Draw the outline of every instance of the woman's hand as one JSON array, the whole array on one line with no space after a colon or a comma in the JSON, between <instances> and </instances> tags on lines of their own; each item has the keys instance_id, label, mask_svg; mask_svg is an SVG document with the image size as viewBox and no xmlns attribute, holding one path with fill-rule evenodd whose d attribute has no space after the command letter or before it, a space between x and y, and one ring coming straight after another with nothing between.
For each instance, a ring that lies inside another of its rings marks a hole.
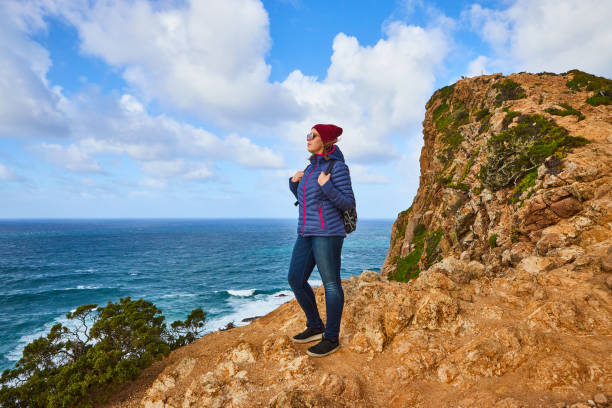
<instances>
[{"instance_id":1,"label":"woman's hand","mask_svg":"<svg viewBox=\"0 0 612 408\"><path fill-rule=\"evenodd\" d=\"M291 180L292 182L296 182L300 181L304 173L303 169L302 171L300 171L296 172L294 176L293 176Z\"/></svg>"},{"instance_id":2,"label":"woman's hand","mask_svg":"<svg viewBox=\"0 0 612 408\"><path fill-rule=\"evenodd\" d=\"M324 171L323 171L319 173L318 182L320 186L321 186L327 182L330 178L331 177L331 173L326 175Z\"/></svg>"}]
</instances>

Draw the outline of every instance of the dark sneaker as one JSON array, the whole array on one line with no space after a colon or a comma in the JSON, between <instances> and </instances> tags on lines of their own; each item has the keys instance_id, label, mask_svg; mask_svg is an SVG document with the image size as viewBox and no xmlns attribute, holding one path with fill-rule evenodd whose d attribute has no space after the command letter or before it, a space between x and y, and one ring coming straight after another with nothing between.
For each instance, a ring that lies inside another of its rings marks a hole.
<instances>
[{"instance_id":1,"label":"dark sneaker","mask_svg":"<svg viewBox=\"0 0 612 408\"><path fill-rule=\"evenodd\" d=\"M322 340L317 344L307 349L307 354L316 357L320 357L325 356L332 353L336 351L340 348L339 340L333 341L328 339L324 336L322 336Z\"/></svg>"},{"instance_id":2,"label":"dark sneaker","mask_svg":"<svg viewBox=\"0 0 612 408\"><path fill-rule=\"evenodd\" d=\"M305 343L310 342L321 339L325 329L323 328L313 328L307 327L306 330L294 336L293 337L293 341L297 343Z\"/></svg>"}]
</instances>

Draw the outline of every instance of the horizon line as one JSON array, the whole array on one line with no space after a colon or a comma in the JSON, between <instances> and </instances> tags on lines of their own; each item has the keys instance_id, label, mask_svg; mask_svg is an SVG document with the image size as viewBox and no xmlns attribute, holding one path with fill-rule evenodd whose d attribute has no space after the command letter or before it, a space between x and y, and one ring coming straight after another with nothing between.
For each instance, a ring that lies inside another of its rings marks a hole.
<instances>
[{"instance_id":1,"label":"horizon line","mask_svg":"<svg viewBox=\"0 0 612 408\"><path fill-rule=\"evenodd\" d=\"M95 218L89 217L30 217L28 218L0 218L0 221L17 221L40 220L294 220L294 217L214 217L99 217ZM397 218L360 218L360 220L394 220Z\"/></svg>"}]
</instances>

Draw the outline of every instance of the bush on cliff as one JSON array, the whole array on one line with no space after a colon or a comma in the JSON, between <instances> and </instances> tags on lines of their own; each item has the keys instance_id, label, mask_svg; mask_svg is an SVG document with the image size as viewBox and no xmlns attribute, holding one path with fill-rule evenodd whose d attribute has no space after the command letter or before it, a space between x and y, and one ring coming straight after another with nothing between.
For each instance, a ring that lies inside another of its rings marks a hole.
<instances>
[{"instance_id":1,"label":"bush on cliff","mask_svg":"<svg viewBox=\"0 0 612 408\"><path fill-rule=\"evenodd\" d=\"M526 97L526 94L524 90L520 85L520 84L507 78L493 84L492 87L498 91L495 100L497 107L501 106L504 101L511 100L521 99Z\"/></svg>"},{"instance_id":2,"label":"bush on cliff","mask_svg":"<svg viewBox=\"0 0 612 408\"><path fill-rule=\"evenodd\" d=\"M546 158L558 152L565 153L573 148L587 144L589 141L583 137L571 136L568 131L564 128L538 114L520 115L517 120L517 125L490 137L487 142L487 164L481 168L480 177L484 184L494 190L516 185L522 179L544 162Z\"/></svg>"},{"instance_id":3,"label":"bush on cliff","mask_svg":"<svg viewBox=\"0 0 612 408\"><path fill-rule=\"evenodd\" d=\"M587 91L593 91L594 93L587 98L586 102L591 105L595 106L602 105L608 105L612 104L612 80L590 74L575 69L564 73L573 75L572 79L567 81L566 83L566 87L572 91L581 91L583 88Z\"/></svg>"},{"instance_id":4,"label":"bush on cliff","mask_svg":"<svg viewBox=\"0 0 612 408\"><path fill-rule=\"evenodd\" d=\"M396 270L388 275L388 279L402 282L406 282L410 280L418 277L421 271L419 263L426 269L439 260L440 251L438 247L443 235L443 230L440 228L434 231L428 232L424 224L418 224L413 231L413 237L410 243L415 247L409 254L402 258L398 257L395 261L397 264ZM424 253L425 251L425 258L421 259Z\"/></svg>"},{"instance_id":5,"label":"bush on cliff","mask_svg":"<svg viewBox=\"0 0 612 408\"><path fill-rule=\"evenodd\" d=\"M76 328L70 329L57 322L47 335L39 337L24 348L23 355L14 368L5 370L0 378L0 407L91 407L94 403L104 401L125 382L137 378L144 369L152 364L153 360L165 357L174 349L194 341L204 328L205 313L200 308L193 310L186 320L173 322L169 330L164 322L165 318L157 307L150 302L140 299L134 301L128 297L120 299L119 303L108 302L107 307L99 307L95 304L80 305L73 313L67 313L66 318L76 321Z\"/></svg>"}]
</instances>

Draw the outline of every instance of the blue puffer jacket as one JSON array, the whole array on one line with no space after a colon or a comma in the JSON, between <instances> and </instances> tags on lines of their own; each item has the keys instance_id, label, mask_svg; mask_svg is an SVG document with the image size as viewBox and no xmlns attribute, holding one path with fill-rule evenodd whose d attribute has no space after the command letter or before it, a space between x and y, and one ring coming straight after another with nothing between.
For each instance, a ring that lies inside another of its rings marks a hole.
<instances>
[{"instance_id":1,"label":"blue puffer jacket","mask_svg":"<svg viewBox=\"0 0 612 408\"><path fill-rule=\"evenodd\" d=\"M329 157L337 160L332 170L331 177L322 187L318 182L319 174L327 169L329 162L320 154L315 154L299 182L292 182L289 177L289 187L299 202L299 211L297 232L303 236L347 236L342 215L343 211L355 205L355 200L348 167L345 163L343 155L338 146L334 145Z\"/></svg>"}]
</instances>

